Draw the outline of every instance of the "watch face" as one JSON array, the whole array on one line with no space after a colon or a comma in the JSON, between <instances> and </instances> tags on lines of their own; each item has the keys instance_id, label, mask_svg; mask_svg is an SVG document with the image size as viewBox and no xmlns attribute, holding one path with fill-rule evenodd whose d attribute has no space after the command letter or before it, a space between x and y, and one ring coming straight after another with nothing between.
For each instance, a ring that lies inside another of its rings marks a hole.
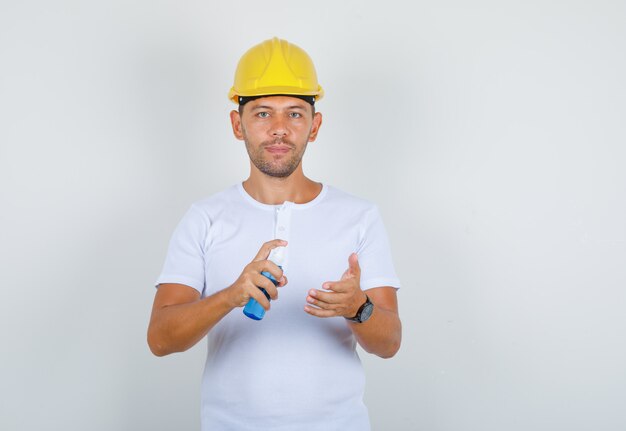
<instances>
[{"instance_id":1,"label":"watch face","mask_svg":"<svg viewBox=\"0 0 626 431\"><path fill-rule=\"evenodd\" d=\"M371 303L367 303L363 309L360 318L361 322L368 320L371 315L373 311L373 304Z\"/></svg>"}]
</instances>

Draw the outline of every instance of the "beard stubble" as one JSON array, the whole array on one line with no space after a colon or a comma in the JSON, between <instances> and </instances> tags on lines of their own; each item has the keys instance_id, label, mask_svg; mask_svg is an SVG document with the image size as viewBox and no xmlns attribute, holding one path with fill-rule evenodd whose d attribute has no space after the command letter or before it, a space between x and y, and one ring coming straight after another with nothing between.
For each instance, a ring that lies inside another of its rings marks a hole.
<instances>
[{"instance_id":1,"label":"beard stubble","mask_svg":"<svg viewBox=\"0 0 626 431\"><path fill-rule=\"evenodd\" d=\"M263 141L258 147L254 148L250 145L249 140L244 136L245 145L251 161L258 170L269 176L279 178L284 178L290 176L297 168L300 164L307 145L306 141L300 150L291 140L280 138L269 141ZM278 155L274 155L266 151L266 148L272 145L283 145L289 147L290 151Z\"/></svg>"}]
</instances>

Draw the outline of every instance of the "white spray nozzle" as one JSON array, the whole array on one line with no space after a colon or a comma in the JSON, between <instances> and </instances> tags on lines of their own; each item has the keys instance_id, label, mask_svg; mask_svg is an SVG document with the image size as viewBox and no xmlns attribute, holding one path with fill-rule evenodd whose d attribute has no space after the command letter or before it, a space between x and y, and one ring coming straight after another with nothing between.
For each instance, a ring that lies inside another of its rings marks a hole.
<instances>
[{"instance_id":1,"label":"white spray nozzle","mask_svg":"<svg viewBox=\"0 0 626 431\"><path fill-rule=\"evenodd\" d=\"M284 246L280 246L271 250L270 254L268 258L271 261L277 265L282 266L284 262L285 258L285 248Z\"/></svg>"}]
</instances>

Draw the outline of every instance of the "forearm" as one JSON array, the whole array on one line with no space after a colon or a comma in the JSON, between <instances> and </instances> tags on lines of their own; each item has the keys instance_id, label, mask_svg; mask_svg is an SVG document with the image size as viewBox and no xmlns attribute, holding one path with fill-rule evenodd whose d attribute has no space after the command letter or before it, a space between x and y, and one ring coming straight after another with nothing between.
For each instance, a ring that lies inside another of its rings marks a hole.
<instances>
[{"instance_id":1,"label":"forearm","mask_svg":"<svg viewBox=\"0 0 626 431\"><path fill-rule=\"evenodd\" d=\"M148 329L148 343L152 352L158 356L164 356L173 353L187 350L203 338L224 316L234 308L228 303L225 293L221 291L203 299L188 303L165 306L154 312Z\"/></svg>"},{"instance_id":2,"label":"forearm","mask_svg":"<svg viewBox=\"0 0 626 431\"><path fill-rule=\"evenodd\" d=\"M398 314L393 311L375 305L371 316L366 322L360 323L347 321L361 347L369 353L372 353L383 358L389 358L395 355L399 349L401 342L401 323Z\"/></svg>"}]
</instances>

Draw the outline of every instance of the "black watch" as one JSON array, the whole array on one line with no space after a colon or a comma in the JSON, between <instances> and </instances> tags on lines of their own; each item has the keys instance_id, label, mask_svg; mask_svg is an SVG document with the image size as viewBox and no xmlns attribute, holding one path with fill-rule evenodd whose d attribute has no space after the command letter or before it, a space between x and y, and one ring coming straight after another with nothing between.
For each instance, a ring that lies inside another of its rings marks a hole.
<instances>
[{"instance_id":1,"label":"black watch","mask_svg":"<svg viewBox=\"0 0 626 431\"><path fill-rule=\"evenodd\" d=\"M346 317L347 320L359 323L362 323L368 320L372 314L374 305L366 294L366 301L358 310L356 316L350 318Z\"/></svg>"}]
</instances>

